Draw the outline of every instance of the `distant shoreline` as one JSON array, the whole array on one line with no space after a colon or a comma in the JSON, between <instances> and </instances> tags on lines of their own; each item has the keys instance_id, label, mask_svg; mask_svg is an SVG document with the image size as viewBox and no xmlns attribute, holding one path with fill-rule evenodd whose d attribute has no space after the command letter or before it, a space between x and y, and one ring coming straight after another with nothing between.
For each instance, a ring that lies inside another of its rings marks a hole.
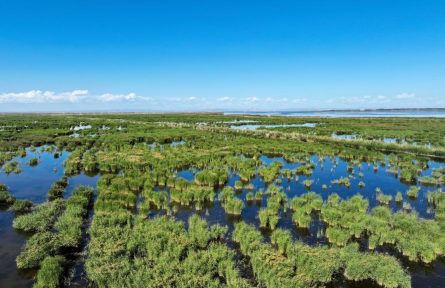
<instances>
[{"instance_id":1,"label":"distant shoreline","mask_svg":"<svg viewBox=\"0 0 445 288\"><path fill-rule=\"evenodd\" d=\"M40 115L38 114L47 115L67 115L72 114L76 115L89 114L157 114L219 114L233 113L235 114L264 113L278 113L283 115L291 113L358 113L381 112L445 112L445 108L379 108L377 109L337 109L317 110L313 109L305 110L259 110L253 111L253 110L219 111L142 111L144 110L136 111L121 110L101 111L46 111L24 112L0 112L0 115Z\"/></svg>"}]
</instances>

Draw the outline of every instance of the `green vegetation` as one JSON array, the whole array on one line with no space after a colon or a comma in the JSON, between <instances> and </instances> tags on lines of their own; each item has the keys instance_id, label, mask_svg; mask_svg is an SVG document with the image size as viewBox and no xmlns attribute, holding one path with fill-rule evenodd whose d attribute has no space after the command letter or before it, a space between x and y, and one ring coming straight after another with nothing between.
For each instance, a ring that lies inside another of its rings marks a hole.
<instances>
[{"instance_id":1,"label":"green vegetation","mask_svg":"<svg viewBox=\"0 0 445 288\"><path fill-rule=\"evenodd\" d=\"M62 195L65 191L65 188L68 187L69 184L68 179L67 177L62 177L61 180L55 181L52 185L50 189L48 191L48 197L51 199L62 197Z\"/></svg>"},{"instance_id":2,"label":"green vegetation","mask_svg":"<svg viewBox=\"0 0 445 288\"><path fill-rule=\"evenodd\" d=\"M397 194L395 198L395 201L400 203L401 202L403 201L402 193L401 192L397 192Z\"/></svg>"},{"instance_id":3,"label":"green vegetation","mask_svg":"<svg viewBox=\"0 0 445 288\"><path fill-rule=\"evenodd\" d=\"M392 196L390 195L386 195L382 193L377 196L377 201L382 204L388 205L392 200Z\"/></svg>"},{"instance_id":4,"label":"green vegetation","mask_svg":"<svg viewBox=\"0 0 445 288\"><path fill-rule=\"evenodd\" d=\"M334 180L330 183L334 184L343 185L346 187L349 187L350 185L349 178L345 177L344 179L342 176L342 178Z\"/></svg>"},{"instance_id":5,"label":"green vegetation","mask_svg":"<svg viewBox=\"0 0 445 288\"><path fill-rule=\"evenodd\" d=\"M168 286L193 287L244 287L248 285L239 277L239 273L236 269L234 259L235 254L224 245L216 241L226 233L227 229L219 226L208 227L205 221L194 215L189 220L189 228L186 232L183 222L176 222L166 216L148 220L138 216L132 228L127 224L119 221L113 214L113 218L98 222L95 216L91 232L92 239L89 245L89 256L87 260L86 267L89 276L99 287L120 287L124 286L137 287L164 287ZM128 277L129 273L137 273L132 277ZM121 222L116 227L116 221Z\"/></svg>"},{"instance_id":6,"label":"green vegetation","mask_svg":"<svg viewBox=\"0 0 445 288\"><path fill-rule=\"evenodd\" d=\"M61 286L63 274L65 269L66 261L63 256L56 256L54 257L47 257L43 260L41 268L37 275L37 283L32 287L37 288L41 288L45 287L52 288L56 288Z\"/></svg>"},{"instance_id":7,"label":"green vegetation","mask_svg":"<svg viewBox=\"0 0 445 288\"><path fill-rule=\"evenodd\" d=\"M235 231L233 235L233 240L239 243L241 252L249 257L258 284L263 287L312 287L329 283L333 280L334 274L343 272L347 279L356 280L370 279L374 280L379 284L386 287L411 287L410 278L403 270L400 264L392 257L376 254L363 254L359 252L357 244L351 244L344 248L311 247L299 242L292 243L290 232L278 229L271 236L272 245L265 244L261 235L254 227L240 221L235 226ZM301 278L297 275L306 275Z\"/></svg>"},{"instance_id":8,"label":"green vegetation","mask_svg":"<svg viewBox=\"0 0 445 288\"><path fill-rule=\"evenodd\" d=\"M39 161L38 162L38 158L34 157L35 158L31 158L29 161L30 166L37 166Z\"/></svg>"},{"instance_id":9,"label":"green vegetation","mask_svg":"<svg viewBox=\"0 0 445 288\"><path fill-rule=\"evenodd\" d=\"M3 169L6 174L10 174L12 172L16 169L20 167L17 166L20 164L16 161L10 161L12 162L8 162L3 168Z\"/></svg>"},{"instance_id":10,"label":"green vegetation","mask_svg":"<svg viewBox=\"0 0 445 288\"><path fill-rule=\"evenodd\" d=\"M241 215L242 210L244 207L244 202L241 200L235 197L233 197L225 203L224 204L224 209L227 213L235 215Z\"/></svg>"},{"instance_id":11,"label":"green vegetation","mask_svg":"<svg viewBox=\"0 0 445 288\"><path fill-rule=\"evenodd\" d=\"M33 205L31 201L27 200L16 200L12 206L11 208L12 210L13 211L17 213L23 213L30 212Z\"/></svg>"},{"instance_id":12,"label":"green vegetation","mask_svg":"<svg viewBox=\"0 0 445 288\"><path fill-rule=\"evenodd\" d=\"M16 202L16 198L8 192L8 189L6 185L2 183L0 183L0 205L12 205Z\"/></svg>"},{"instance_id":13,"label":"green vegetation","mask_svg":"<svg viewBox=\"0 0 445 288\"><path fill-rule=\"evenodd\" d=\"M373 173L388 174L388 181L400 181L399 185L439 186L445 184L445 168L430 170L430 160L445 159L445 121L441 119L343 119L209 114L128 114L67 115L32 115L0 117L0 126L8 126L0 135L0 165L6 173L19 172L28 147L32 156L30 166L38 165L41 153L54 153L54 157L69 153L64 165L66 176L81 174L100 176L91 227L85 268L92 287L316 287L330 286L337 275L342 274L346 279L357 281L368 279L384 287L410 287L410 278L397 260L386 253L428 263L445 255L445 200L441 191L428 193L428 213L434 212L434 220L421 219L400 192L394 197L397 204L388 206L393 199L392 185L381 184L388 196L378 188L374 199L371 190ZM66 253L80 252L85 218L92 204L93 188L77 187L67 202L60 199L69 183L65 177L52 185L48 192L50 202L33 206L28 200L17 200L0 184L0 204L10 206L18 213L13 225L16 229L32 233L16 262L19 268L39 268L36 287L56 287L62 284ZM288 230L280 229L292 222L300 233L313 233L313 228L318 229L317 237L322 245L310 246L293 240ZM248 131L229 129L231 125L239 126L250 121L263 125L316 123L314 127L274 127ZM195 215L188 219L188 225L174 219L183 217L182 212L200 214L213 223L226 216L229 226L208 226L205 220ZM417 187L411 187L406 195L410 200L427 196ZM227 247L225 236L233 224L234 251ZM239 219L260 225L262 234L270 235L270 244L266 244L260 232ZM346 175L337 180L318 178L322 169L334 176ZM351 135L353 139L334 139L333 135ZM384 143L382 138L396 138L394 143ZM221 205L227 215L215 215ZM89 127L75 132L72 128L80 125ZM354 194L358 189L370 199ZM321 186L323 197L315 192L300 193L312 190L319 192ZM364 173L370 178L366 185L363 181ZM331 180L337 186L327 189ZM300 180L306 189L294 183ZM341 199L334 191L346 197L350 199ZM239 273L237 266L247 270Z\"/></svg>"},{"instance_id":14,"label":"green vegetation","mask_svg":"<svg viewBox=\"0 0 445 288\"><path fill-rule=\"evenodd\" d=\"M84 219L87 213L87 209L91 202L94 193L94 189L89 187L79 186L74 189L73 194L66 202L60 199L39 205L39 210L31 214L18 217L14 222L13 226L24 231L37 232L28 240L21 253L17 258L17 267L21 269L30 268L36 268L41 266L43 261L49 257L63 254L67 249L78 248L82 240L82 231ZM51 262L43 273L42 277L49 277L54 271L51 272L53 262ZM55 233L50 231L54 223L59 233Z\"/></svg>"},{"instance_id":15,"label":"green vegetation","mask_svg":"<svg viewBox=\"0 0 445 288\"><path fill-rule=\"evenodd\" d=\"M408 197L415 199L417 199L418 195L418 194L420 191L420 187L418 187L412 186L406 193Z\"/></svg>"},{"instance_id":16,"label":"green vegetation","mask_svg":"<svg viewBox=\"0 0 445 288\"><path fill-rule=\"evenodd\" d=\"M54 223L58 217L62 214L65 209L65 203L62 199L57 199L56 201L44 203L36 206L34 211L30 214L20 216L15 219L13 223L13 227L17 229L22 230L26 232L40 232L49 231L53 227Z\"/></svg>"}]
</instances>

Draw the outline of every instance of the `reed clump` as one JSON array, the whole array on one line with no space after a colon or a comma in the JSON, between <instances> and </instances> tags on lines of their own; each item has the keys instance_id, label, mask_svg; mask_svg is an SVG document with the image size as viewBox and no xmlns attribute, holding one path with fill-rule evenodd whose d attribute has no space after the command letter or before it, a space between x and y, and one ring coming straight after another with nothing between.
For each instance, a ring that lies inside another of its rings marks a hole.
<instances>
[{"instance_id":1,"label":"reed clump","mask_svg":"<svg viewBox=\"0 0 445 288\"><path fill-rule=\"evenodd\" d=\"M413 199L417 199L418 195L420 191L420 187L411 186L413 187L409 187L411 188L406 192L407 196Z\"/></svg>"},{"instance_id":2,"label":"reed clump","mask_svg":"<svg viewBox=\"0 0 445 288\"><path fill-rule=\"evenodd\" d=\"M0 205L3 205L8 206L13 205L16 201L17 200L15 196L11 195L8 191L8 189L6 185L2 183L0 183Z\"/></svg>"},{"instance_id":3,"label":"reed clump","mask_svg":"<svg viewBox=\"0 0 445 288\"><path fill-rule=\"evenodd\" d=\"M55 256L53 257L46 257L43 261L40 269L37 275L37 281L33 287L36 288L55 288L60 287L63 282L63 274L65 270L65 267L67 263L66 259L62 256Z\"/></svg>"},{"instance_id":4,"label":"reed clump","mask_svg":"<svg viewBox=\"0 0 445 288\"><path fill-rule=\"evenodd\" d=\"M61 199L57 199L54 201L45 203L38 205L33 213L17 217L13 222L13 227L17 229L22 230L26 232L40 232L49 231L53 226L55 221L62 213L65 209L65 202Z\"/></svg>"},{"instance_id":5,"label":"reed clump","mask_svg":"<svg viewBox=\"0 0 445 288\"><path fill-rule=\"evenodd\" d=\"M31 201L27 200L16 200L10 209L16 213L25 213L30 212L33 206L33 204Z\"/></svg>"},{"instance_id":6,"label":"reed clump","mask_svg":"<svg viewBox=\"0 0 445 288\"><path fill-rule=\"evenodd\" d=\"M250 258L250 262L258 284L263 287L273 287L277 285L283 287L310 287L315 283L319 285L325 285L331 282L337 273L343 273L346 278L355 281L367 279L373 280L385 287L411 287L410 277L403 269L400 264L395 258L379 254L367 253L361 253L357 244L350 244L343 248L322 246L312 247L300 242L293 242L289 231L278 229L272 233L271 240L272 245L264 243L261 235L253 226L249 226L244 222L237 222L235 226L235 230L233 234L233 241L239 243L241 252Z\"/></svg>"}]
</instances>

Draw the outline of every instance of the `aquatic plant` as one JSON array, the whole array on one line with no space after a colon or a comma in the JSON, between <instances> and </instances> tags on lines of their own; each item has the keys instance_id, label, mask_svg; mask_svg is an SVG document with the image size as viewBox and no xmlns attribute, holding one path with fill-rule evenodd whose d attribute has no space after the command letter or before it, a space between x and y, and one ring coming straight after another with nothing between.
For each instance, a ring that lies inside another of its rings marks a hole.
<instances>
[{"instance_id":1,"label":"aquatic plant","mask_svg":"<svg viewBox=\"0 0 445 288\"><path fill-rule=\"evenodd\" d=\"M211 237L212 239L217 240L224 238L224 237L227 233L228 229L228 226L220 226L219 224L215 224L210 227L210 231Z\"/></svg>"},{"instance_id":2,"label":"aquatic plant","mask_svg":"<svg viewBox=\"0 0 445 288\"><path fill-rule=\"evenodd\" d=\"M350 185L350 183L349 178L345 177L340 177L342 178L331 181L332 184L336 184L343 185L346 187L349 187Z\"/></svg>"},{"instance_id":3,"label":"aquatic plant","mask_svg":"<svg viewBox=\"0 0 445 288\"><path fill-rule=\"evenodd\" d=\"M24 269L40 267L42 262L45 258L50 256L60 254L62 246L58 243L59 239L59 235L47 231L37 233L27 240L26 244L23 248L21 254L17 257L16 261L18 269Z\"/></svg>"},{"instance_id":4,"label":"aquatic plant","mask_svg":"<svg viewBox=\"0 0 445 288\"><path fill-rule=\"evenodd\" d=\"M271 182L275 180L278 176L281 169L283 165L280 161L274 161L269 167L265 167L258 169L258 172L259 176L263 178L265 182Z\"/></svg>"},{"instance_id":5,"label":"aquatic plant","mask_svg":"<svg viewBox=\"0 0 445 288\"><path fill-rule=\"evenodd\" d=\"M255 200L258 201L262 200L263 196L263 189L258 190L255 194Z\"/></svg>"},{"instance_id":6,"label":"aquatic plant","mask_svg":"<svg viewBox=\"0 0 445 288\"><path fill-rule=\"evenodd\" d=\"M406 180L406 181L410 181L414 180L417 175L418 174L416 169L413 169L405 168L400 171L400 178Z\"/></svg>"},{"instance_id":7,"label":"aquatic plant","mask_svg":"<svg viewBox=\"0 0 445 288\"><path fill-rule=\"evenodd\" d=\"M244 208L244 204L243 201L235 197L231 198L231 199L224 203L224 209L227 213L235 215L241 215L242 209Z\"/></svg>"},{"instance_id":8,"label":"aquatic plant","mask_svg":"<svg viewBox=\"0 0 445 288\"><path fill-rule=\"evenodd\" d=\"M17 213L23 213L31 211L31 209L33 206L32 202L28 200L16 200L13 205L12 204L11 210Z\"/></svg>"},{"instance_id":9,"label":"aquatic plant","mask_svg":"<svg viewBox=\"0 0 445 288\"><path fill-rule=\"evenodd\" d=\"M270 184L272 185L269 185L267 191L266 189L266 194L271 195L269 196L273 196L276 195L282 191L282 187L278 186L274 184Z\"/></svg>"},{"instance_id":10,"label":"aquatic plant","mask_svg":"<svg viewBox=\"0 0 445 288\"><path fill-rule=\"evenodd\" d=\"M311 180L304 180L303 183L304 186L309 188L313 183L315 181Z\"/></svg>"},{"instance_id":11,"label":"aquatic plant","mask_svg":"<svg viewBox=\"0 0 445 288\"><path fill-rule=\"evenodd\" d=\"M408 197L415 199L417 199L418 195L418 194L420 191L420 187L411 186L409 190L406 193Z\"/></svg>"},{"instance_id":12,"label":"aquatic plant","mask_svg":"<svg viewBox=\"0 0 445 288\"><path fill-rule=\"evenodd\" d=\"M395 198L395 201L400 203L401 202L403 201L402 193L401 192L397 192L397 194Z\"/></svg>"},{"instance_id":13,"label":"aquatic plant","mask_svg":"<svg viewBox=\"0 0 445 288\"><path fill-rule=\"evenodd\" d=\"M403 209L408 211L412 208L411 207L410 203L406 202L403 202Z\"/></svg>"},{"instance_id":14,"label":"aquatic plant","mask_svg":"<svg viewBox=\"0 0 445 288\"><path fill-rule=\"evenodd\" d=\"M29 162L30 166L37 166L39 161L38 162L38 158L34 157L30 159Z\"/></svg>"},{"instance_id":15,"label":"aquatic plant","mask_svg":"<svg viewBox=\"0 0 445 288\"><path fill-rule=\"evenodd\" d=\"M241 190L243 187L243 183L240 181L236 181L235 184L235 189L237 190Z\"/></svg>"},{"instance_id":16,"label":"aquatic plant","mask_svg":"<svg viewBox=\"0 0 445 288\"><path fill-rule=\"evenodd\" d=\"M141 217L136 217L133 229L128 229L128 226L96 226L92 232L92 239L89 246L89 256L85 265L88 276L95 283L100 286L118 286L127 285L132 287L153 286L160 286L217 287L226 285L234 287L246 287L246 283L240 278L234 262L234 252L228 249L224 244L212 241L221 238L226 231L224 227L209 228L204 220L195 215L189 218L189 228L186 232L183 222L177 222L167 217L158 217L148 220ZM122 268L126 267L141 274L137 277L125 277L128 270ZM135 256L131 258L120 254L127 250ZM160 269L146 269L148 263L154 265ZM103 245L110 247L115 249L103 249ZM113 239L121 239L117 242Z\"/></svg>"},{"instance_id":17,"label":"aquatic plant","mask_svg":"<svg viewBox=\"0 0 445 288\"><path fill-rule=\"evenodd\" d=\"M234 191L232 187L229 186L225 186L221 192L220 192L218 196L218 200L224 202L228 202L230 199L234 198Z\"/></svg>"},{"instance_id":18,"label":"aquatic plant","mask_svg":"<svg viewBox=\"0 0 445 288\"><path fill-rule=\"evenodd\" d=\"M377 281L380 285L388 287L411 287L410 278L394 258L387 256L375 254L360 254L357 244L351 244L344 248L310 247L300 242L292 243L289 231L278 230L271 235L272 246L263 242L261 234L253 227L243 222L235 223L235 230L233 234L233 241L238 242L242 253L249 256L258 284L263 287L275 287L274 283L279 283L279 286L288 287L311 287L314 283L325 284L332 281L334 275L342 270L347 279L357 280L371 279ZM381 265L384 269L375 269L376 265ZM372 263L366 263L369 258Z\"/></svg>"},{"instance_id":19,"label":"aquatic plant","mask_svg":"<svg viewBox=\"0 0 445 288\"><path fill-rule=\"evenodd\" d=\"M6 184L0 183L0 205L13 205L16 200L16 198L7 191L7 186L5 185Z\"/></svg>"},{"instance_id":20,"label":"aquatic plant","mask_svg":"<svg viewBox=\"0 0 445 288\"><path fill-rule=\"evenodd\" d=\"M51 187L48 191L48 193L47 193L49 198L52 199L59 197L61 197L64 192L65 192L65 188L69 186L68 178L65 176L59 180L54 182Z\"/></svg>"},{"instance_id":21,"label":"aquatic plant","mask_svg":"<svg viewBox=\"0 0 445 288\"><path fill-rule=\"evenodd\" d=\"M17 217L13 222L13 227L17 229L22 230L26 232L42 232L50 230L53 226L56 219L61 215L65 208L65 202L61 199L56 199L55 201L51 202L44 203L36 206L36 209L33 213Z\"/></svg>"},{"instance_id":22,"label":"aquatic plant","mask_svg":"<svg viewBox=\"0 0 445 288\"><path fill-rule=\"evenodd\" d=\"M228 172L225 170L213 171L209 170L205 170L200 172L195 175L195 182L199 185L210 186L214 186L219 184L221 185L227 182L228 176Z\"/></svg>"},{"instance_id":23,"label":"aquatic plant","mask_svg":"<svg viewBox=\"0 0 445 288\"><path fill-rule=\"evenodd\" d=\"M246 195L246 200L249 201L253 201L254 200L254 196L253 192L248 192Z\"/></svg>"},{"instance_id":24,"label":"aquatic plant","mask_svg":"<svg viewBox=\"0 0 445 288\"><path fill-rule=\"evenodd\" d=\"M438 184L438 180L434 178L426 176L422 177L420 177L419 180L420 183L425 184L437 185Z\"/></svg>"},{"instance_id":25,"label":"aquatic plant","mask_svg":"<svg viewBox=\"0 0 445 288\"><path fill-rule=\"evenodd\" d=\"M304 210L302 209L300 210L298 210L292 214L292 218L296 225L300 227L303 227L308 228L311 222L312 222L312 218L310 215L306 214Z\"/></svg>"},{"instance_id":26,"label":"aquatic plant","mask_svg":"<svg viewBox=\"0 0 445 288\"><path fill-rule=\"evenodd\" d=\"M4 165L3 169L6 174L10 174L12 172L18 167L19 163L16 161L12 161L10 162L9 162L5 165Z\"/></svg>"},{"instance_id":27,"label":"aquatic plant","mask_svg":"<svg viewBox=\"0 0 445 288\"><path fill-rule=\"evenodd\" d=\"M84 186L78 186L73 190L73 194L66 202L66 208L63 214L59 218L55 224L61 238L61 242L64 247L78 247L82 240L82 233L83 219L86 215L88 206L91 205L94 193L94 189L92 187Z\"/></svg>"},{"instance_id":28,"label":"aquatic plant","mask_svg":"<svg viewBox=\"0 0 445 288\"><path fill-rule=\"evenodd\" d=\"M66 261L63 256L57 256L51 257L49 256L44 259L38 272L37 277L37 281L33 287L36 288L42 288L46 287L51 288L56 288L61 286L63 274L65 270Z\"/></svg>"},{"instance_id":29,"label":"aquatic plant","mask_svg":"<svg viewBox=\"0 0 445 288\"><path fill-rule=\"evenodd\" d=\"M382 193L378 195L377 200L379 203L387 205L391 202L392 198L392 196L390 195L386 195Z\"/></svg>"}]
</instances>

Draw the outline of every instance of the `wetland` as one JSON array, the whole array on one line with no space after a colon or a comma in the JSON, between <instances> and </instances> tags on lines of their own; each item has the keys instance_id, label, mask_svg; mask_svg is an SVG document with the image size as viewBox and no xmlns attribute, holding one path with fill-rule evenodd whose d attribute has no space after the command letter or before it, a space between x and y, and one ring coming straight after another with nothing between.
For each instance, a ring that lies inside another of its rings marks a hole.
<instances>
[{"instance_id":1,"label":"wetland","mask_svg":"<svg viewBox=\"0 0 445 288\"><path fill-rule=\"evenodd\" d=\"M375 118L249 115L225 115L221 113L184 114L129 114L7 115L0 118L0 287L7 287L254 287L445 287L445 194L442 190L445 183L445 119L432 117L381 117Z\"/></svg>"}]
</instances>

